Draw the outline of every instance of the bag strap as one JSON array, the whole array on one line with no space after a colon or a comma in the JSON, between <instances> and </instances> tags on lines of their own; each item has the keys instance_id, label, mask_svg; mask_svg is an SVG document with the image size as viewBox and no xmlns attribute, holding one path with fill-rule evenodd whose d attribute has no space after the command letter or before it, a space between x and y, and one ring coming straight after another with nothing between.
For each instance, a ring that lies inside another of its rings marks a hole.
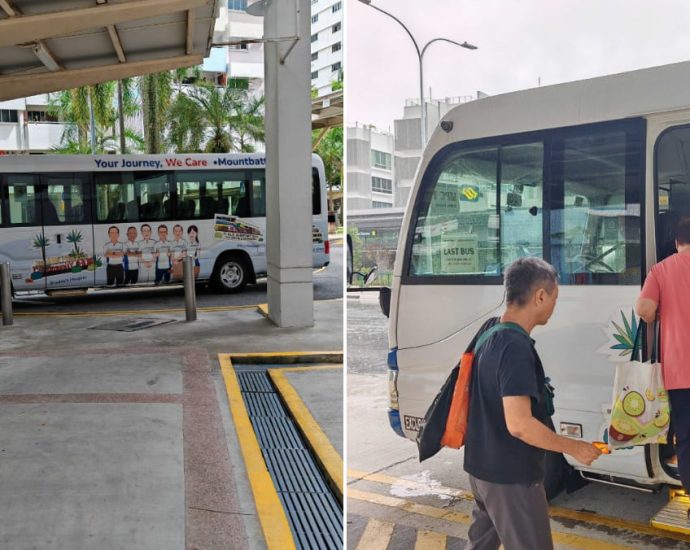
<instances>
[{"instance_id":1,"label":"bag strap","mask_svg":"<svg viewBox=\"0 0 690 550\"><path fill-rule=\"evenodd\" d=\"M529 337L529 335L525 329L516 323L508 322L503 323L499 322L494 325L482 333L478 339L472 351L476 353L487 340L490 336L496 332L503 330L514 330L523 334Z\"/></svg>"}]
</instances>

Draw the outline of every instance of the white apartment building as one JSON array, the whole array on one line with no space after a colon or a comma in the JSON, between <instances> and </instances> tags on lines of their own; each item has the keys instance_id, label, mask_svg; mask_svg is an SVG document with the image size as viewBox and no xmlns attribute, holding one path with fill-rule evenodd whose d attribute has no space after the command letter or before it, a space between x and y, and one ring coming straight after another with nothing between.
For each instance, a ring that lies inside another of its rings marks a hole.
<instances>
[{"instance_id":1,"label":"white apartment building","mask_svg":"<svg viewBox=\"0 0 690 550\"><path fill-rule=\"evenodd\" d=\"M393 180L393 152L394 138L392 134L379 130L372 126L356 126L346 128L347 152L347 170L346 175L347 205L348 211L376 208L389 208L395 205L395 192Z\"/></svg>"},{"instance_id":2,"label":"white apartment building","mask_svg":"<svg viewBox=\"0 0 690 550\"><path fill-rule=\"evenodd\" d=\"M49 152L53 147L59 145L64 131L68 125L58 122L56 117L48 112L49 98L47 94L9 101L0 102L0 155L21 153L28 151L39 153Z\"/></svg>"},{"instance_id":3,"label":"white apartment building","mask_svg":"<svg viewBox=\"0 0 690 550\"><path fill-rule=\"evenodd\" d=\"M319 97L332 91L331 84L338 79L342 69L343 53L343 41L344 35L342 27L343 21L343 8L344 0L312 0L311 5L312 20L311 51L311 74L312 86L317 89Z\"/></svg>"}]
</instances>

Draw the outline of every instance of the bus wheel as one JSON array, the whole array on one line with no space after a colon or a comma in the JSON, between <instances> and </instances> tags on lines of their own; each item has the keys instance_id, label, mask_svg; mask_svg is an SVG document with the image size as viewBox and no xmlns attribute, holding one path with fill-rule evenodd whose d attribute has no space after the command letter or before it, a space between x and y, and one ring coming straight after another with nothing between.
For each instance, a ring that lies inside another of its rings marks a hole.
<instances>
[{"instance_id":1,"label":"bus wheel","mask_svg":"<svg viewBox=\"0 0 690 550\"><path fill-rule=\"evenodd\" d=\"M569 466L562 454L553 452L546 452L545 467L544 487L547 499L550 501L561 493L565 486L566 477L569 469Z\"/></svg>"},{"instance_id":2,"label":"bus wheel","mask_svg":"<svg viewBox=\"0 0 690 550\"><path fill-rule=\"evenodd\" d=\"M216 288L223 292L232 293L241 291L246 285L250 276L249 269L246 262L241 256L235 255L228 255L221 257L217 262L213 274L213 282Z\"/></svg>"}]
</instances>

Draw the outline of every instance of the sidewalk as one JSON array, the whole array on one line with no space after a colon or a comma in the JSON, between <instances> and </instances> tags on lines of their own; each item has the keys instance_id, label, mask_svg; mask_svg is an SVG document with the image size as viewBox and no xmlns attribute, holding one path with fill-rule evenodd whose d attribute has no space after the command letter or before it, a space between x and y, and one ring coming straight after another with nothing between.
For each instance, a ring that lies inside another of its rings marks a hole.
<instances>
[{"instance_id":1,"label":"sidewalk","mask_svg":"<svg viewBox=\"0 0 690 550\"><path fill-rule=\"evenodd\" d=\"M342 349L342 300L314 303L316 326L308 329L279 329L252 309L199 314L199 321L184 324L183 315L142 314L136 319L175 320L132 333L93 328L117 321L132 321L132 316L16 317L14 326L0 328L0 486L0 548L29 548L100 549L119 548L166 549L263 548L264 542L219 370L217 354L287 351L333 351ZM330 422L342 425L342 399L333 399L336 380L320 376L318 384L331 398ZM294 385L308 407L317 411L310 389Z\"/></svg>"}]
</instances>

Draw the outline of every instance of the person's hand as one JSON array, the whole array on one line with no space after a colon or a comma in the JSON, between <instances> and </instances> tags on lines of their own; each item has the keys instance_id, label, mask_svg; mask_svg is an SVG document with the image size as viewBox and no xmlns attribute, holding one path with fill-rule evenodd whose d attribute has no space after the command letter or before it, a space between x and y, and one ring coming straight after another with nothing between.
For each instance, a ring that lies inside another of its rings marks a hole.
<instances>
[{"instance_id":1,"label":"person's hand","mask_svg":"<svg viewBox=\"0 0 690 550\"><path fill-rule=\"evenodd\" d=\"M567 453L581 463L589 466L590 464L602 454L598 448L592 444L584 441L572 440L572 448Z\"/></svg>"}]
</instances>

